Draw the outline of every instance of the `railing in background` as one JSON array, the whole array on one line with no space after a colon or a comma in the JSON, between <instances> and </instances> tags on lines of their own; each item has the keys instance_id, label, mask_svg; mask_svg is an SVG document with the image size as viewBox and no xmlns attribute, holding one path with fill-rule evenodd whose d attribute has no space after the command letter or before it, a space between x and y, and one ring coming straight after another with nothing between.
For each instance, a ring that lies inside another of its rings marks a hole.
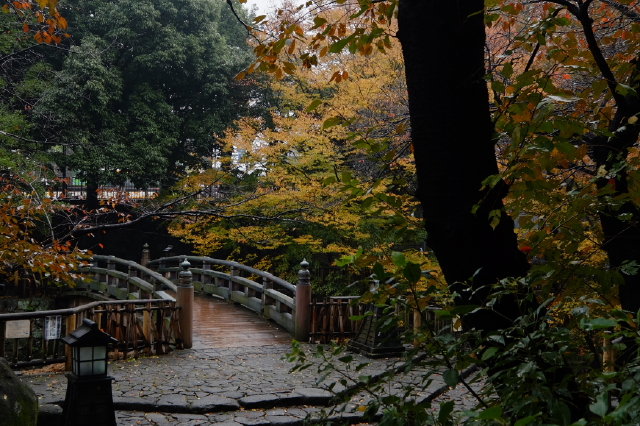
<instances>
[{"instance_id":1,"label":"railing in background","mask_svg":"<svg viewBox=\"0 0 640 426\"><path fill-rule=\"evenodd\" d=\"M361 324L363 320L350 320L351 317L364 315L367 309L367 305L359 303L354 304L358 298L357 296L349 296L345 297L327 297L320 299L311 300L311 323L310 342L325 344L335 341L341 343L353 338Z\"/></svg>"},{"instance_id":2,"label":"railing in background","mask_svg":"<svg viewBox=\"0 0 640 426\"><path fill-rule=\"evenodd\" d=\"M83 318L87 318L97 323L101 329L119 341L109 353L114 360L131 356L136 358L142 353L147 355L168 353L171 346L182 348L179 323L179 308L174 300L156 299L157 300L99 301L72 308L57 310L0 314L0 357L4 357L14 366L42 365L52 363L69 361L70 355L59 339L45 340L44 325L45 318L59 316L63 319L59 338L63 337L82 323ZM5 333L7 321L29 320L29 337L9 339L5 338Z\"/></svg>"}]
</instances>

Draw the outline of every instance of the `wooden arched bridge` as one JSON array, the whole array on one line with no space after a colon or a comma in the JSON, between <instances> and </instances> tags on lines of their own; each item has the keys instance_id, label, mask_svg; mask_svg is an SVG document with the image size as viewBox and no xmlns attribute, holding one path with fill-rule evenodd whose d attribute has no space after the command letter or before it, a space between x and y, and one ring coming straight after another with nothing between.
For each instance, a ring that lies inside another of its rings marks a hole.
<instances>
[{"instance_id":1,"label":"wooden arched bridge","mask_svg":"<svg viewBox=\"0 0 640 426\"><path fill-rule=\"evenodd\" d=\"M308 263L303 261L295 284L254 268L231 261L193 256L176 256L150 260L146 247L140 263L109 256L94 255L90 266L79 270L83 277L77 281L75 287L66 289L61 296L85 303L62 310L0 314L0 355L14 364L37 364L57 362L68 357L58 339L47 334L46 328L61 322L59 338L79 326L84 318L92 319L106 332L118 340L113 357L123 357L165 353L173 348L239 346L289 343L292 336L302 342L313 341L325 342L352 337L361 321L350 321L350 317L364 314L364 306L349 304L351 298L327 298L321 301L312 300ZM17 325L16 321L22 321L22 329L30 332L23 338L5 339L8 329Z\"/></svg>"}]
</instances>

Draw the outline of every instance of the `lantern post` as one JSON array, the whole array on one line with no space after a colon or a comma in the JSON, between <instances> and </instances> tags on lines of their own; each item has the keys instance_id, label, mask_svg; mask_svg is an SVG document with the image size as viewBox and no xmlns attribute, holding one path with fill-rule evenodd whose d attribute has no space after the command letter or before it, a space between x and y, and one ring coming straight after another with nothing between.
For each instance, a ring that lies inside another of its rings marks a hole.
<instances>
[{"instance_id":1,"label":"lantern post","mask_svg":"<svg viewBox=\"0 0 640 426\"><path fill-rule=\"evenodd\" d=\"M63 417L62 426L116 426L115 412L113 406L112 389L111 385L113 378L107 375L108 355L109 346L118 343L116 339L98 329L98 325L90 320L84 319L82 325L61 340L71 348L72 358L72 372L67 374L68 384L63 409Z\"/></svg>"}]
</instances>

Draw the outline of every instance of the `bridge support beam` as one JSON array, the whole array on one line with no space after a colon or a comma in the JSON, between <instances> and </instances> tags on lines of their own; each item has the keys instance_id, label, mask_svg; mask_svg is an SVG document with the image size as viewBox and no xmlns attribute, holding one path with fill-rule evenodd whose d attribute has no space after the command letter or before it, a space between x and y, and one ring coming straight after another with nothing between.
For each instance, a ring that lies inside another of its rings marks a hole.
<instances>
[{"instance_id":1,"label":"bridge support beam","mask_svg":"<svg viewBox=\"0 0 640 426\"><path fill-rule=\"evenodd\" d=\"M295 339L306 344L308 342L311 329L310 307L311 301L311 294L310 273L308 269L309 263L305 260L300 264L301 268L298 273L298 281L296 287L295 304L296 308L295 317Z\"/></svg>"},{"instance_id":2,"label":"bridge support beam","mask_svg":"<svg viewBox=\"0 0 640 426\"><path fill-rule=\"evenodd\" d=\"M179 314L179 322L181 331L181 335L184 349L188 349L192 347L193 343L193 317L194 289L192 283L192 272L189 270L190 264L186 259L180 265L183 269L179 274L178 279L176 303L178 307L181 307Z\"/></svg>"}]
</instances>

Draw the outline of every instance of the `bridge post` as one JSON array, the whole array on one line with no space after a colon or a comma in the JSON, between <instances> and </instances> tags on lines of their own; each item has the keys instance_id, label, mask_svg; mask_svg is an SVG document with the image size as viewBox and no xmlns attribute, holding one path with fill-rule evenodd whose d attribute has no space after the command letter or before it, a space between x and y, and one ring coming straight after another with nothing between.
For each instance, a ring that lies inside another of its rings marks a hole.
<instances>
[{"instance_id":1,"label":"bridge post","mask_svg":"<svg viewBox=\"0 0 640 426\"><path fill-rule=\"evenodd\" d=\"M308 269L309 265L305 258L300 264L301 268L298 273L298 279L296 287L295 304L296 308L295 317L295 339L304 343L308 342L311 329L310 312L311 296L310 273Z\"/></svg>"},{"instance_id":2,"label":"bridge post","mask_svg":"<svg viewBox=\"0 0 640 426\"><path fill-rule=\"evenodd\" d=\"M137 272L134 267L133 265L129 265L128 268L128 277L130 278L137 277ZM127 298L132 293L132 289L135 288L130 282L128 279L125 284L125 286L127 290ZM142 299L145 298L141 289L138 292L138 299Z\"/></svg>"},{"instance_id":3,"label":"bridge post","mask_svg":"<svg viewBox=\"0 0 640 426\"><path fill-rule=\"evenodd\" d=\"M179 272L178 277L177 294L176 301L177 306L181 308L179 315L179 321L184 349L188 349L192 347L193 341L193 317L194 289L192 283L192 272L189 270L190 264L186 259L179 265L184 269Z\"/></svg>"},{"instance_id":4,"label":"bridge post","mask_svg":"<svg viewBox=\"0 0 640 426\"><path fill-rule=\"evenodd\" d=\"M107 273L106 278L106 282L107 286L109 286L116 287L117 281L116 283L116 278L111 276ZM115 270L116 268L114 261L110 258L107 262L107 270Z\"/></svg>"},{"instance_id":5,"label":"bridge post","mask_svg":"<svg viewBox=\"0 0 640 426\"><path fill-rule=\"evenodd\" d=\"M205 271L207 271L211 270L211 264L205 260L203 263L202 267L203 273L202 272L200 281L202 282L203 289L202 289L204 292L204 285L211 284L211 276L205 274Z\"/></svg>"},{"instance_id":6,"label":"bridge post","mask_svg":"<svg viewBox=\"0 0 640 426\"><path fill-rule=\"evenodd\" d=\"M65 331L67 334L76 329L76 315L72 314L67 317L65 321ZM65 344L65 371L72 371L72 348Z\"/></svg>"},{"instance_id":7,"label":"bridge post","mask_svg":"<svg viewBox=\"0 0 640 426\"><path fill-rule=\"evenodd\" d=\"M270 317L270 309L266 306L273 305L273 299L267 295L267 290L273 289L273 282L267 278L263 278L262 283L263 287L262 300L263 314L268 317Z\"/></svg>"},{"instance_id":8,"label":"bridge post","mask_svg":"<svg viewBox=\"0 0 640 426\"><path fill-rule=\"evenodd\" d=\"M231 302L231 296L234 291L238 290L239 286L230 279L228 282L228 301ZM234 266L230 266L230 271L229 273L230 277L236 277L240 275L240 271Z\"/></svg>"},{"instance_id":9,"label":"bridge post","mask_svg":"<svg viewBox=\"0 0 640 426\"><path fill-rule=\"evenodd\" d=\"M149 246L146 242L143 246L142 255L140 264L143 266L145 266L149 263L150 259L150 253Z\"/></svg>"}]
</instances>

